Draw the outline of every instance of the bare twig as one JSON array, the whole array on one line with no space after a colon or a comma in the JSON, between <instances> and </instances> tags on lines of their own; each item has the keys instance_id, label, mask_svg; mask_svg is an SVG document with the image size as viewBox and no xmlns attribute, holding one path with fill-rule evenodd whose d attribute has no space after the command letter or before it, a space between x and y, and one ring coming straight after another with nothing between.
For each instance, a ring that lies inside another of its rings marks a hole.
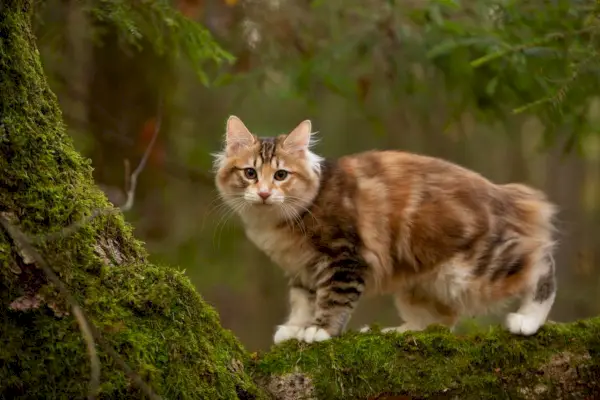
<instances>
[{"instance_id":1,"label":"bare twig","mask_svg":"<svg viewBox=\"0 0 600 400\"><path fill-rule=\"evenodd\" d=\"M129 211L133 207L138 177L143 170L151 153L153 147L160 130L162 117L162 102L159 102L158 111L155 123L155 128L154 133L137 167L131 175L129 180L129 184L126 188L127 200L120 208L123 212Z\"/></svg>"},{"instance_id":2,"label":"bare twig","mask_svg":"<svg viewBox=\"0 0 600 400\"><path fill-rule=\"evenodd\" d=\"M130 185L131 169L129 159L125 159L124 162L124 168L125 176L124 187L129 189Z\"/></svg>"},{"instance_id":3,"label":"bare twig","mask_svg":"<svg viewBox=\"0 0 600 400\"><path fill-rule=\"evenodd\" d=\"M33 242L40 243L67 237L76 232L83 226L90 222L98 216L109 215L120 211L125 212L131 210L135 201L135 194L137 186L137 179L145 167L159 133L162 121L162 100L159 100L157 115L155 123L155 129L152 137L138 165L131 175L129 174L130 168L129 160L124 160L125 174L125 184L126 200L124 204L117 208L96 209L88 216L82 218L69 225L57 232L39 236Z\"/></svg>"},{"instance_id":4,"label":"bare twig","mask_svg":"<svg viewBox=\"0 0 600 400\"><path fill-rule=\"evenodd\" d=\"M118 119L113 116L110 112L99 103L95 102L90 103L86 94L72 85L68 85L67 78L60 76L61 84L66 86L68 90L66 94L70 100L74 101L83 102L89 105L100 113L103 119L109 122L111 129L102 131L100 135L107 138L114 140L114 144L122 148L126 147L131 149L135 144L135 140L122 129ZM164 162L165 173L175 178L189 180L195 183L211 186L213 185L213 180L210 174L205 171L182 164L179 160L171 159L165 155ZM69 126L84 130L89 130L89 122L74 115L70 115L66 110L64 116Z\"/></svg>"},{"instance_id":5,"label":"bare twig","mask_svg":"<svg viewBox=\"0 0 600 400\"><path fill-rule=\"evenodd\" d=\"M69 304L76 319L87 346L88 354L90 358L91 368L91 374L89 384L88 399L95 399L100 383L100 362L96 350L94 338L91 328L81 308L73 297L70 292L60 279L54 272L44 258L34 249L26 235L10 223L6 213L0 213L0 222L12 238L14 242L30 255L33 259L36 265L41 268L50 281L55 285L66 299Z\"/></svg>"},{"instance_id":6,"label":"bare twig","mask_svg":"<svg viewBox=\"0 0 600 400\"><path fill-rule=\"evenodd\" d=\"M170 158L165 154L164 163L164 172L175 179L189 181L193 183L208 186L212 186L214 182L210 173L204 170L185 165L178 160ZM111 139L111 144L117 146L121 149L130 149L134 147L135 142L132 138L127 136L121 128L114 126L114 131L108 130L102 132L101 136ZM88 123L67 114L64 114L69 126L84 130L89 129Z\"/></svg>"},{"instance_id":7,"label":"bare twig","mask_svg":"<svg viewBox=\"0 0 600 400\"><path fill-rule=\"evenodd\" d=\"M70 291L50 266L43 256L36 250L30 242L28 237L17 227L11 223L6 213L0 213L0 222L16 244L32 257L36 266L40 267L48 278L59 290L61 294L65 297L71 308L86 342L91 364L91 378L90 378L88 399L94 399L98 390L100 382L100 363L95 346L97 341L104 351L113 358L116 363L145 395L152 400L161 400L161 397L154 392L150 386L145 383L142 379L105 340L99 330L86 317L83 310L72 295Z\"/></svg>"}]
</instances>

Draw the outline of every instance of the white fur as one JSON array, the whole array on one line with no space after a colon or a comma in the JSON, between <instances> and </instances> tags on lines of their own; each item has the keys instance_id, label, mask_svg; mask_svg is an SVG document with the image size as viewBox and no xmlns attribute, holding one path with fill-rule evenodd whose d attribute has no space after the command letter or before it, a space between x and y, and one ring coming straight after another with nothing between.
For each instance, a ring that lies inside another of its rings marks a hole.
<instances>
[{"instance_id":1,"label":"white fur","mask_svg":"<svg viewBox=\"0 0 600 400\"><path fill-rule=\"evenodd\" d=\"M477 294L472 292L475 290L472 283L472 268L467 265L463 265L456 262L446 264L439 272L431 284L429 291L436 294L442 303L454 305L464 313L475 312L481 306L476 302Z\"/></svg>"},{"instance_id":2,"label":"white fur","mask_svg":"<svg viewBox=\"0 0 600 400\"><path fill-rule=\"evenodd\" d=\"M318 175L320 175L321 171L321 164L324 159L324 158L314 153L309 150L307 150L306 154L307 162L310 168ZM311 144L312 146L312 141Z\"/></svg>"},{"instance_id":3,"label":"white fur","mask_svg":"<svg viewBox=\"0 0 600 400\"><path fill-rule=\"evenodd\" d=\"M270 216L268 212L261 216L254 216L246 215L241 217L246 221L246 236L275 263L289 273L294 274L299 273L318 255L314 249L305 237L298 235L282 235L280 230L273 226L273 210ZM265 223L259 223L262 219Z\"/></svg>"},{"instance_id":4,"label":"white fur","mask_svg":"<svg viewBox=\"0 0 600 400\"><path fill-rule=\"evenodd\" d=\"M551 264L542 264L533 269L533 273L531 275L529 284L530 288L529 292L522 298L520 308L514 313L509 313L506 317L505 324L507 328L511 333L527 336L535 334L545 322L552 307L557 293L553 292L546 300L539 302L534 300L534 295L539 279L546 274L552 272L554 268L553 259ZM539 262L543 262L543 257Z\"/></svg>"},{"instance_id":5,"label":"white fur","mask_svg":"<svg viewBox=\"0 0 600 400\"><path fill-rule=\"evenodd\" d=\"M325 330L316 326L310 326L306 328L297 326L285 325L279 325L274 337L274 343L277 344L287 340L295 339L309 343L324 341L330 339L331 335Z\"/></svg>"},{"instance_id":6,"label":"white fur","mask_svg":"<svg viewBox=\"0 0 600 400\"><path fill-rule=\"evenodd\" d=\"M542 303L529 303L527 307L523 307L516 313L510 313L507 315L505 323L507 328L511 333L527 336L535 334L541 327L544 323L553 303L554 297L551 298Z\"/></svg>"},{"instance_id":7,"label":"white fur","mask_svg":"<svg viewBox=\"0 0 600 400\"><path fill-rule=\"evenodd\" d=\"M272 205L284 203L285 199L284 195L278 190L271 190L271 195L264 201L258 194L260 189L254 189L252 190L247 190L244 194L244 200L250 203L259 205L262 204ZM277 211L275 214L277 215Z\"/></svg>"},{"instance_id":8,"label":"white fur","mask_svg":"<svg viewBox=\"0 0 600 400\"><path fill-rule=\"evenodd\" d=\"M225 152L224 150L222 151L217 152L213 153L210 154L213 158L213 171L216 172L223 168L225 166L227 157Z\"/></svg>"},{"instance_id":9,"label":"white fur","mask_svg":"<svg viewBox=\"0 0 600 400\"><path fill-rule=\"evenodd\" d=\"M311 326L307 328L303 331L302 339L299 339L308 343L318 342L328 340L331 338L331 335L325 330L316 326Z\"/></svg>"},{"instance_id":10,"label":"white fur","mask_svg":"<svg viewBox=\"0 0 600 400\"><path fill-rule=\"evenodd\" d=\"M294 326L288 325L279 325L273 339L274 343L276 344L292 339L302 340L305 327Z\"/></svg>"},{"instance_id":11,"label":"white fur","mask_svg":"<svg viewBox=\"0 0 600 400\"><path fill-rule=\"evenodd\" d=\"M290 313L288 319L285 324L279 326L274 336L274 343L279 343L283 341L292 339L303 340L305 333L305 328L309 325L312 320L314 311L314 305L311 301L306 292L300 289L294 288L290 288Z\"/></svg>"}]
</instances>

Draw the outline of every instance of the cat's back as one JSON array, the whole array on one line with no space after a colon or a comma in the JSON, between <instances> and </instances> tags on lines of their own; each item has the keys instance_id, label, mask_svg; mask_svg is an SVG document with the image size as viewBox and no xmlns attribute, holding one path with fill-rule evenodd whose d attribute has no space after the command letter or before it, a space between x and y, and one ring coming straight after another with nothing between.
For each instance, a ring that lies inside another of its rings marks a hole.
<instances>
[{"instance_id":1,"label":"cat's back","mask_svg":"<svg viewBox=\"0 0 600 400\"><path fill-rule=\"evenodd\" d=\"M431 184L455 186L459 182L472 181L473 184L491 184L491 182L478 173L446 160L430 156L401 151L389 150L373 150L343 157L339 159L340 165L347 171L351 170L359 177L378 177L385 180L398 182L402 180L423 180Z\"/></svg>"},{"instance_id":2,"label":"cat's back","mask_svg":"<svg viewBox=\"0 0 600 400\"><path fill-rule=\"evenodd\" d=\"M362 257L384 276L399 268L406 263L420 269L438 265L460 253L475 257L478 248L498 235L516 235L523 238L545 235L550 226L549 219L552 213L543 211L549 206L541 192L520 184L499 185L492 182L476 172L442 159L399 151L369 151L343 157L329 164L324 170L322 190L315 202L314 215L326 223L319 224L322 237L331 241L343 235L347 240L359 239Z\"/></svg>"},{"instance_id":3,"label":"cat's back","mask_svg":"<svg viewBox=\"0 0 600 400\"><path fill-rule=\"evenodd\" d=\"M373 215L383 218L387 217L397 221L414 222L418 219L422 226L435 226L440 229L445 226L448 230L458 232L458 226L488 225L489 220L495 216L505 216L527 210L534 214L541 208L549 208L548 213L552 213L551 206L543 192L522 184L497 184L478 173L462 166L440 158L400 151L388 150L379 151L374 150L341 157L330 168L329 176L324 179L323 196L331 206L338 203L340 210L354 214L358 212L366 216Z\"/></svg>"},{"instance_id":4,"label":"cat's back","mask_svg":"<svg viewBox=\"0 0 600 400\"><path fill-rule=\"evenodd\" d=\"M474 202L480 203L481 197L486 197L498 191L499 187L478 173L443 159L401 151L387 150L380 151L374 150L341 157L333 164L329 166L329 171L324 180L324 188L338 194L342 197L362 196L367 198L372 197L374 201L392 201L394 208L403 208L410 205L404 203L416 202L418 197L424 196L431 201L439 198L472 197Z\"/></svg>"}]
</instances>

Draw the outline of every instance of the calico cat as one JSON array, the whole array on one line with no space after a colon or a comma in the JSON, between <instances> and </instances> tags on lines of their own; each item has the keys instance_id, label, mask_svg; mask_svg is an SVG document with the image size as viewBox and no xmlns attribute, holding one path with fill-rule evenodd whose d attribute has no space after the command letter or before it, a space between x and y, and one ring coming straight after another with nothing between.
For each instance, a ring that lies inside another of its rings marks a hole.
<instances>
[{"instance_id":1,"label":"calico cat","mask_svg":"<svg viewBox=\"0 0 600 400\"><path fill-rule=\"evenodd\" d=\"M274 336L275 343L294 338L308 342L325 340L340 335L362 294L391 294L404 324L383 331L421 330L434 323L453 327L460 316L484 314L512 300L520 300L519 310L507 315L505 323L511 333L525 335L535 334L544 323L555 299L556 285L553 258L553 220L556 210L543 193L522 184L495 184L478 174L455 164L440 159L398 151L369 151L328 161L311 152L311 122L301 122L290 134L273 137L257 137L250 132L239 118L231 115L226 124L225 148L215 156L216 185L223 200L241 217L248 238L284 270L289 279L290 313L286 323L279 326Z\"/></svg>"}]
</instances>

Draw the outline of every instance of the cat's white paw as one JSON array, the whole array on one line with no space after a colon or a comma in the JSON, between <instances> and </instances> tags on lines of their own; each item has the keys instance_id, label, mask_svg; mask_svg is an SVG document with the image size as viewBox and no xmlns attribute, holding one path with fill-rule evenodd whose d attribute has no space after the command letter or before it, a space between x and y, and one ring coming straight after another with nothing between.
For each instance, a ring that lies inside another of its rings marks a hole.
<instances>
[{"instance_id":1,"label":"cat's white paw","mask_svg":"<svg viewBox=\"0 0 600 400\"><path fill-rule=\"evenodd\" d=\"M528 315L516 313L509 313L506 318L506 327L511 333L520 335L529 336L534 334L538 331L542 324L540 323L539 318L535 315Z\"/></svg>"},{"instance_id":2,"label":"cat's white paw","mask_svg":"<svg viewBox=\"0 0 600 400\"><path fill-rule=\"evenodd\" d=\"M405 325L400 326L396 327L389 327L383 328L379 331L382 333L391 333L396 332L400 333L405 332L409 330L412 330L411 327L405 324ZM367 324L358 330L362 333L366 333L371 331L371 329Z\"/></svg>"},{"instance_id":3,"label":"cat's white paw","mask_svg":"<svg viewBox=\"0 0 600 400\"><path fill-rule=\"evenodd\" d=\"M277 344L287 340L294 339L302 340L304 328L298 326L284 325L280 325L274 335L273 339L275 344Z\"/></svg>"},{"instance_id":4,"label":"cat's white paw","mask_svg":"<svg viewBox=\"0 0 600 400\"><path fill-rule=\"evenodd\" d=\"M316 326L310 326L304 330L302 340L308 343L324 341L330 339L331 335L325 330Z\"/></svg>"}]
</instances>

